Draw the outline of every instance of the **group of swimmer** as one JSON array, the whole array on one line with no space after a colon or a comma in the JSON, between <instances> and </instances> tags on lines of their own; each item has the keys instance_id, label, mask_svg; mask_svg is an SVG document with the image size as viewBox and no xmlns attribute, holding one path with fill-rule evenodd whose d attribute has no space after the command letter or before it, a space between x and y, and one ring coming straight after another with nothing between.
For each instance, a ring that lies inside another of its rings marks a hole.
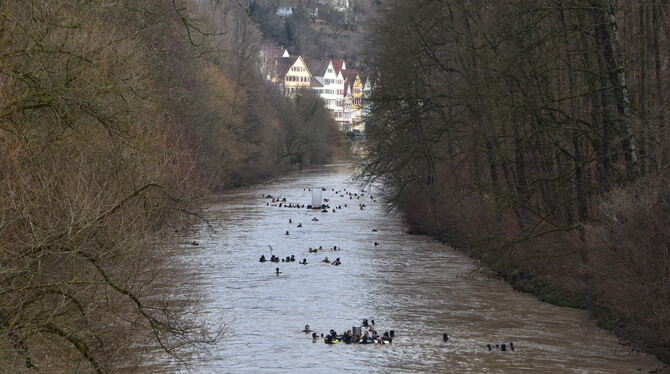
<instances>
[{"instance_id":1,"label":"group of swimmer","mask_svg":"<svg viewBox=\"0 0 670 374\"><path fill-rule=\"evenodd\" d=\"M288 256L284 259L285 258L280 258L274 255L273 254L269 260L266 259L264 255L261 255L259 262L263 263L267 261L278 263L279 262L296 262L295 257L294 255Z\"/></svg>"},{"instance_id":2,"label":"group of swimmer","mask_svg":"<svg viewBox=\"0 0 670 374\"><path fill-rule=\"evenodd\" d=\"M498 350L502 351L506 351L507 349L507 345L504 343L500 344L495 344L495 348ZM511 341L509 344L509 347L511 351L515 351L514 346L514 345ZM486 345L489 351L492 351L492 345L490 344L488 344Z\"/></svg>"},{"instance_id":3,"label":"group of swimmer","mask_svg":"<svg viewBox=\"0 0 670 374\"><path fill-rule=\"evenodd\" d=\"M263 255L259 259L259 263L272 262L277 263L281 262L286 263L291 262L295 262L296 260L294 255L288 256L285 258L280 258L274 255L271 256L269 260ZM320 262L326 263L330 263L332 265L337 266L341 265L341 261L339 257L335 259L332 263L327 256ZM297 262L300 264L307 265L308 263L306 258L303 258L302 261ZM316 250L313 251L316 253Z\"/></svg>"},{"instance_id":4,"label":"group of swimmer","mask_svg":"<svg viewBox=\"0 0 670 374\"><path fill-rule=\"evenodd\" d=\"M306 205L296 204L288 201L286 197L277 197L267 194L262 197L272 200L266 204L269 205L288 208L306 208L311 209L312 205ZM273 255L268 259L262 254L259 259L260 263L270 262L277 263L281 262L286 263L296 261L295 255L288 256L284 259ZM341 197L345 197L345 192L352 200L355 196L357 200L365 197L364 190L360 193L355 193L349 192L345 189L343 191L331 189L333 192ZM333 262L327 256L320 262L337 266L343 264L338 256ZM330 200L324 197L323 201L324 203L319 207L323 213L328 213L331 208L329 204ZM309 248L309 253L317 253L325 249L320 245L318 248ZM329 249L332 251L337 251L342 250L342 247L334 246ZM333 213L338 209L342 209L343 205L338 205L331 209ZM297 263L304 265L308 264L307 259L305 258ZM303 228L303 222L298 222L297 228ZM313 217L310 221L315 222L319 221L318 217ZM282 274L277 267L275 270L276 275ZM359 208L362 209L367 206L364 204L359 204ZM284 235L290 235L290 231L286 230ZM293 224L292 219L288 219L288 223ZM348 204L344 204L344 208L348 208ZM378 247L379 243L376 242L373 244ZM327 191L326 188L322 188L322 191ZM369 196L374 201L374 196ZM313 191L310 187L309 191ZM304 190L307 191L306 187Z\"/></svg>"},{"instance_id":5,"label":"group of swimmer","mask_svg":"<svg viewBox=\"0 0 670 374\"><path fill-rule=\"evenodd\" d=\"M322 332L320 336L325 344L335 344L341 342L348 344L372 344L381 345L393 343L392 342L395 335L395 330L386 331L380 336L377 332L374 325L374 320L371 320L369 325L367 319L363 319L363 326L356 328L355 326L352 330L348 330L344 333L340 335L332 328L326 336ZM309 325L305 325L303 332L306 333L312 333L312 342L315 343L319 341L319 335L311 330ZM360 333L363 327L367 328L362 335ZM357 334L352 333L356 330Z\"/></svg>"}]
</instances>

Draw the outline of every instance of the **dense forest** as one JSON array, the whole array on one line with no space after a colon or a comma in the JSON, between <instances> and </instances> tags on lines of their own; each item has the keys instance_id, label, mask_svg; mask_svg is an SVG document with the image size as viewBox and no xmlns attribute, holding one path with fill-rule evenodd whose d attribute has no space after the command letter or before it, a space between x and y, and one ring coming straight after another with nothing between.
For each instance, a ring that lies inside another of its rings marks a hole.
<instances>
[{"instance_id":1,"label":"dense forest","mask_svg":"<svg viewBox=\"0 0 670 374\"><path fill-rule=\"evenodd\" d=\"M468 250L519 288L531 292L550 302L591 309L600 322L640 349L653 353L670 363L670 194L668 164L670 152L669 126L670 42L670 6L667 1L565 0L507 0L494 2L441 0L391 1L382 4L368 43L371 69L376 73L367 125L367 157L360 162L368 181L380 181L416 231L430 234Z\"/></svg>"},{"instance_id":2,"label":"dense forest","mask_svg":"<svg viewBox=\"0 0 670 374\"><path fill-rule=\"evenodd\" d=\"M293 14L289 16L281 16L277 14L278 7L288 2L277 0L252 0L247 2L250 13L254 21L262 32L264 37L269 43L281 45L293 54L307 56L311 58L339 58L344 59L350 64L357 65L363 61L362 57L365 53L365 32L378 2L373 0L349 0L350 8L345 10L337 9L327 1L307 0L300 2L294 8Z\"/></svg>"},{"instance_id":3,"label":"dense forest","mask_svg":"<svg viewBox=\"0 0 670 374\"><path fill-rule=\"evenodd\" d=\"M194 315L194 298L175 297L182 275L170 259L175 249L165 243L198 220L203 198L208 192L254 182L296 167L326 162L333 156L339 135L320 99L307 93L291 101L261 79L256 64L261 34L243 6L237 1L195 0L129 0L113 1L54 0L54 1L0 1L0 367L2 372L108 372L145 363L141 356L153 348L178 361L182 353L212 342L220 335L219 325L204 325Z\"/></svg>"}]
</instances>

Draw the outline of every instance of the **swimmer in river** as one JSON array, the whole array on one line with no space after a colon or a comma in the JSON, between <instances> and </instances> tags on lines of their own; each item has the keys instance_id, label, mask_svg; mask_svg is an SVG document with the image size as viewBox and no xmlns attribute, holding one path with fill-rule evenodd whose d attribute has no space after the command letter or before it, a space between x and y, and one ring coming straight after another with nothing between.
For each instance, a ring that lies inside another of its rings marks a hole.
<instances>
[{"instance_id":1,"label":"swimmer in river","mask_svg":"<svg viewBox=\"0 0 670 374\"><path fill-rule=\"evenodd\" d=\"M314 222L319 221L318 218L314 217L312 220L312 221L316 221Z\"/></svg>"},{"instance_id":2,"label":"swimmer in river","mask_svg":"<svg viewBox=\"0 0 670 374\"><path fill-rule=\"evenodd\" d=\"M290 258L290 262L295 262L295 258L294 255L291 255Z\"/></svg>"},{"instance_id":3,"label":"swimmer in river","mask_svg":"<svg viewBox=\"0 0 670 374\"><path fill-rule=\"evenodd\" d=\"M289 219L289 223L292 223L292 221L293 220Z\"/></svg>"},{"instance_id":4,"label":"swimmer in river","mask_svg":"<svg viewBox=\"0 0 670 374\"><path fill-rule=\"evenodd\" d=\"M277 276L282 273L280 272L278 266L276 269L276 274Z\"/></svg>"},{"instance_id":5,"label":"swimmer in river","mask_svg":"<svg viewBox=\"0 0 670 374\"><path fill-rule=\"evenodd\" d=\"M488 344L486 345L489 351L493 350L492 349L491 344Z\"/></svg>"},{"instance_id":6,"label":"swimmer in river","mask_svg":"<svg viewBox=\"0 0 670 374\"><path fill-rule=\"evenodd\" d=\"M307 261L305 257L300 264L306 265L307 263Z\"/></svg>"},{"instance_id":7,"label":"swimmer in river","mask_svg":"<svg viewBox=\"0 0 670 374\"><path fill-rule=\"evenodd\" d=\"M317 342L318 338L318 337L317 333L313 332L315 333L312 333L312 342L315 343Z\"/></svg>"},{"instance_id":8,"label":"swimmer in river","mask_svg":"<svg viewBox=\"0 0 670 374\"><path fill-rule=\"evenodd\" d=\"M333 261L332 265L338 266L342 264L341 263L340 258L338 258L334 261Z\"/></svg>"},{"instance_id":9,"label":"swimmer in river","mask_svg":"<svg viewBox=\"0 0 670 374\"><path fill-rule=\"evenodd\" d=\"M443 342L447 342L449 339L449 337L447 333L443 333Z\"/></svg>"},{"instance_id":10,"label":"swimmer in river","mask_svg":"<svg viewBox=\"0 0 670 374\"><path fill-rule=\"evenodd\" d=\"M303 228L302 223L299 223L297 227L300 228L302 228L302 226Z\"/></svg>"},{"instance_id":11,"label":"swimmer in river","mask_svg":"<svg viewBox=\"0 0 670 374\"><path fill-rule=\"evenodd\" d=\"M391 338L393 338L395 334L395 331L394 330L390 330L389 333Z\"/></svg>"},{"instance_id":12,"label":"swimmer in river","mask_svg":"<svg viewBox=\"0 0 670 374\"><path fill-rule=\"evenodd\" d=\"M325 263L330 263L330 261L327 256L321 261Z\"/></svg>"},{"instance_id":13,"label":"swimmer in river","mask_svg":"<svg viewBox=\"0 0 670 374\"><path fill-rule=\"evenodd\" d=\"M311 330L309 325L305 325L303 332L306 333L312 332L312 330Z\"/></svg>"},{"instance_id":14,"label":"swimmer in river","mask_svg":"<svg viewBox=\"0 0 670 374\"><path fill-rule=\"evenodd\" d=\"M265 262L267 261L264 255L262 255L259 260L260 263Z\"/></svg>"},{"instance_id":15,"label":"swimmer in river","mask_svg":"<svg viewBox=\"0 0 670 374\"><path fill-rule=\"evenodd\" d=\"M289 231L286 231L285 235L289 235Z\"/></svg>"},{"instance_id":16,"label":"swimmer in river","mask_svg":"<svg viewBox=\"0 0 670 374\"><path fill-rule=\"evenodd\" d=\"M511 341L509 344L511 351L514 351L514 345Z\"/></svg>"}]
</instances>

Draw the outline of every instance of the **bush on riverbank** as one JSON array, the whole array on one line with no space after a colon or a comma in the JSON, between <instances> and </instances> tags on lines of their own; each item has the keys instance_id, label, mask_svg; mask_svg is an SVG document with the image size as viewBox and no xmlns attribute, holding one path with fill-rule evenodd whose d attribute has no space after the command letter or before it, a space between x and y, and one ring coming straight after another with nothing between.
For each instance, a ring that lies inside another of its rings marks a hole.
<instances>
[{"instance_id":1,"label":"bush on riverbank","mask_svg":"<svg viewBox=\"0 0 670 374\"><path fill-rule=\"evenodd\" d=\"M384 182L388 195L404 213L415 231L431 234L467 250L521 289L533 292L545 300L559 304L590 308L628 341L670 363L670 290L669 238L667 232L667 168L670 145L666 120L670 119L667 70L668 51L659 47L668 41L668 25L659 21L670 9L661 3L623 3L580 0L548 6L542 1L512 1L488 5L447 0L441 1L418 0L384 5L371 37L371 70L376 72L367 124L367 157L360 162L366 180Z\"/></svg>"}]
</instances>

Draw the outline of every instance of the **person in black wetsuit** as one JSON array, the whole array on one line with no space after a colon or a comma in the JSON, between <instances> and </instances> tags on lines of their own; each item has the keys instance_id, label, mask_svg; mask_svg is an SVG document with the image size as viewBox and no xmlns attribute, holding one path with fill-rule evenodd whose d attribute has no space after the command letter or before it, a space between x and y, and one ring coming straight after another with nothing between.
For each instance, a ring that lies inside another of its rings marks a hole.
<instances>
[{"instance_id":1,"label":"person in black wetsuit","mask_svg":"<svg viewBox=\"0 0 670 374\"><path fill-rule=\"evenodd\" d=\"M342 337L343 342L346 344L351 344L353 339L352 333L351 330L348 330Z\"/></svg>"},{"instance_id":2,"label":"person in black wetsuit","mask_svg":"<svg viewBox=\"0 0 670 374\"><path fill-rule=\"evenodd\" d=\"M264 255L262 255L259 260L260 263L265 262L267 261Z\"/></svg>"}]
</instances>

